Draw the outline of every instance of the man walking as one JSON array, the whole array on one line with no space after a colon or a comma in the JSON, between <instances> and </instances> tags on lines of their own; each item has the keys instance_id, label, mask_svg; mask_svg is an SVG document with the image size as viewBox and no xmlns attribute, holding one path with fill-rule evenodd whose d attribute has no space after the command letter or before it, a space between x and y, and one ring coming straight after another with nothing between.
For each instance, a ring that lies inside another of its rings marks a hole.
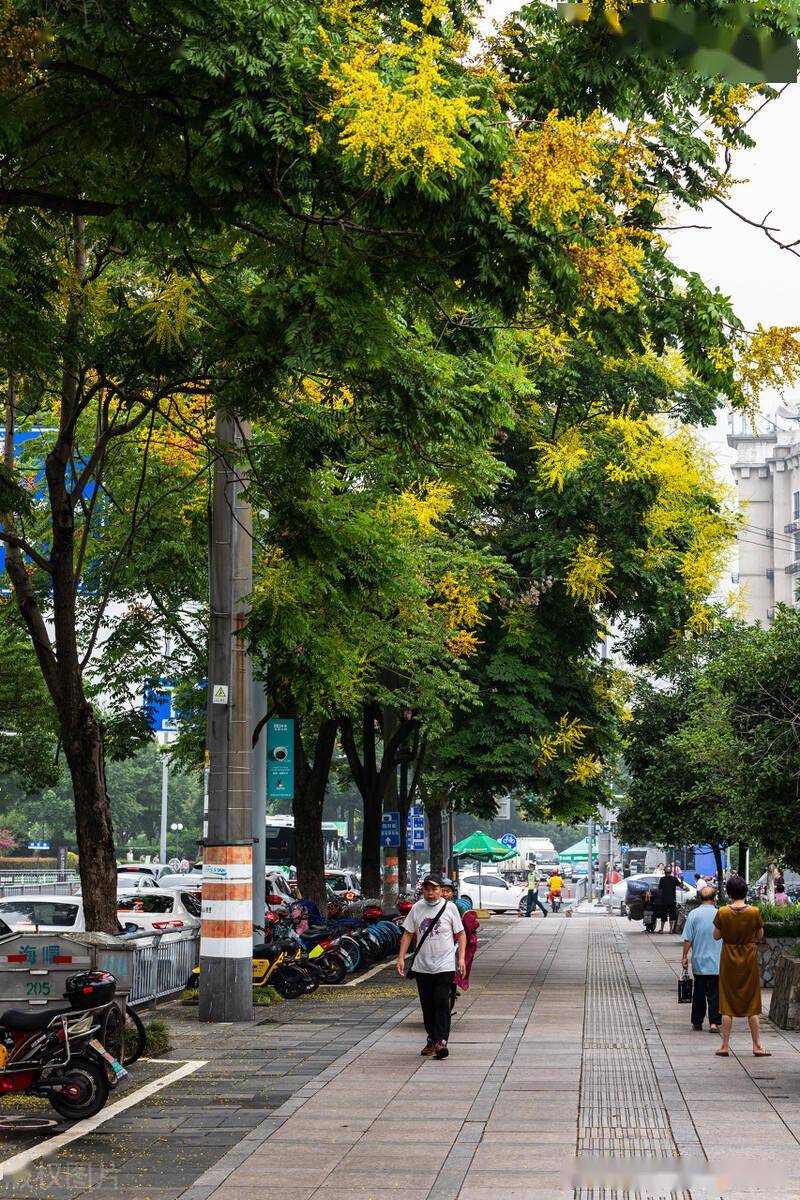
<instances>
[{"instance_id":1,"label":"man walking","mask_svg":"<svg viewBox=\"0 0 800 1200\"><path fill-rule=\"evenodd\" d=\"M668 918L670 926L669 932L674 933L677 920L677 904L676 895L678 887L686 891L685 885L673 874L672 865L667 865L664 874L660 879L655 897L655 907L662 924L657 933L663 934L665 923Z\"/></svg>"},{"instance_id":2,"label":"man walking","mask_svg":"<svg viewBox=\"0 0 800 1200\"><path fill-rule=\"evenodd\" d=\"M694 981L691 1016L693 1030L702 1030L707 1010L710 1033L718 1033L720 1024L718 983L722 942L714 939L714 920L716 913L716 889L706 886L700 890L701 905L689 914L683 933L682 964L684 970L688 969L690 947Z\"/></svg>"},{"instance_id":3,"label":"man walking","mask_svg":"<svg viewBox=\"0 0 800 1200\"><path fill-rule=\"evenodd\" d=\"M538 871L534 862L529 868L527 879L527 884L526 917L531 917L534 906L538 907L541 911L543 916L547 917L547 912L543 903L540 901L538 893L539 886Z\"/></svg>"},{"instance_id":4,"label":"man walking","mask_svg":"<svg viewBox=\"0 0 800 1200\"><path fill-rule=\"evenodd\" d=\"M398 974L405 976L405 957L412 939L416 935L416 949L413 960L413 973L416 980L427 1038L422 1056L443 1059L449 1057L448 1042L450 1030L450 998L456 970L463 978L465 970L466 935L459 911L453 902L442 898L442 885L447 882L437 875L425 875L422 886L422 899L412 906L404 922L397 963Z\"/></svg>"}]
</instances>

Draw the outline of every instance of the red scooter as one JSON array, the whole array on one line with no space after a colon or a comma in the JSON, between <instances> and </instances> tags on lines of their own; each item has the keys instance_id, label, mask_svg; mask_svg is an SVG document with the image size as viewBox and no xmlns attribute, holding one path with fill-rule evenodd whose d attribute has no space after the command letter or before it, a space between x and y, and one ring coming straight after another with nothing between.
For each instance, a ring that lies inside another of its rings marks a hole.
<instances>
[{"instance_id":1,"label":"red scooter","mask_svg":"<svg viewBox=\"0 0 800 1200\"><path fill-rule=\"evenodd\" d=\"M106 1103L110 1090L127 1073L102 1043L111 1016L116 1026L121 1019L113 1005L116 983L114 976L102 971L88 971L67 978L64 996L67 1004L26 1010L8 1010L0 1015L0 1096L18 1092L45 1097L61 1116L72 1121L96 1115Z\"/></svg>"}]
</instances>

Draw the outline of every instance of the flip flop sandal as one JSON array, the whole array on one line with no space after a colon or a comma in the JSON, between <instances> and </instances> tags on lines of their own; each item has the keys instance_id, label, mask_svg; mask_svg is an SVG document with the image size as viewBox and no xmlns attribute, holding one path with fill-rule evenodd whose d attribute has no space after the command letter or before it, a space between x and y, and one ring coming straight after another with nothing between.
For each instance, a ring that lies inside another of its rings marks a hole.
<instances>
[{"instance_id":1,"label":"flip flop sandal","mask_svg":"<svg viewBox=\"0 0 800 1200\"><path fill-rule=\"evenodd\" d=\"M730 1057L730 1052L726 1050L719 1050L715 1052L715 1056L724 1057Z\"/></svg>"},{"instance_id":2,"label":"flip flop sandal","mask_svg":"<svg viewBox=\"0 0 800 1200\"><path fill-rule=\"evenodd\" d=\"M771 1057L772 1053L765 1050L753 1051L753 1056L757 1058Z\"/></svg>"}]
</instances>

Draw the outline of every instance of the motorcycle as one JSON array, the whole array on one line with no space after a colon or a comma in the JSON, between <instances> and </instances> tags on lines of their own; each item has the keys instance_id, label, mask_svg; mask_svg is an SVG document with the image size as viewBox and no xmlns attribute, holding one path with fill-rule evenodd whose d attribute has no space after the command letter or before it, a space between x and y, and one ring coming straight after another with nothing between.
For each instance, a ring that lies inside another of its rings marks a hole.
<instances>
[{"instance_id":1,"label":"motorcycle","mask_svg":"<svg viewBox=\"0 0 800 1200\"><path fill-rule=\"evenodd\" d=\"M549 898L552 912L556 913L560 910L562 895L560 890L557 890L550 893Z\"/></svg>"},{"instance_id":2,"label":"motorcycle","mask_svg":"<svg viewBox=\"0 0 800 1200\"><path fill-rule=\"evenodd\" d=\"M68 1004L27 1010L8 1010L0 1015L0 1095L22 1093L46 1098L59 1115L69 1120L80 1120L96 1115L105 1105L110 1091L127 1073L122 1066L104 1047L104 1035L112 1009L119 1020L113 1001L116 985L115 977L103 971L89 971L67 978L64 996Z\"/></svg>"}]
</instances>

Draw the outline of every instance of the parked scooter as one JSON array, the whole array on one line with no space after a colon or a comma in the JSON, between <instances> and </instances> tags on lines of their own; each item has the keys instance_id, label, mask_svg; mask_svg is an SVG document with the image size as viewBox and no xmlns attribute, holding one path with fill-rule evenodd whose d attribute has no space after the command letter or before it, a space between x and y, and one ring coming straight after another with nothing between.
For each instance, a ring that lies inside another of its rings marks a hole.
<instances>
[{"instance_id":1,"label":"parked scooter","mask_svg":"<svg viewBox=\"0 0 800 1200\"><path fill-rule=\"evenodd\" d=\"M102 971L87 971L67 978L64 996L67 1004L26 1010L8 1010L0 1015L0 1094L22 1093L45 1097L59 1114L69 1120L85 1119L98 1113L106 1103L110 1090L128 1073L103 1045L103 1032L114 999L116 981L113 975Z\"/></svg>"}]
</instances>

